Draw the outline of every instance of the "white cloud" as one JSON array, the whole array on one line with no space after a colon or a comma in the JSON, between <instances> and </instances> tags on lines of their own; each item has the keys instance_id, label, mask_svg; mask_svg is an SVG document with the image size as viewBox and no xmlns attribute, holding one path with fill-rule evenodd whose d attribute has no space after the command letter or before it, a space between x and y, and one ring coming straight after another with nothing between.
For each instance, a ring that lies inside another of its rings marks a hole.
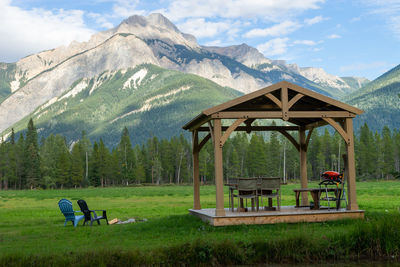
<instances>
[{"instance_id":1,"label":"white cloud","mask_svg":"<svg viewBox=\"0 0 400 267\"><path fill-rule=\"evenodd\" d=\"M232 25L228 22L220 21L222 22L211 22L207 21L203 18L197 18L193 19L189 19L184 22L180 24L178 24L178 28L183 32L189 33L194 35L198 38L214 37L217 35L231 30Z\"/></svg>"},{"instance_id":2,"label":"white cloud","mask_svg":"<svg viewBox=\"0 0 400 267\"><path fill-rule=\"evenodd\" d=\"M247 38L263 37L274 36L272 37L286 35L293 32L302 27L302 25L296 22L292 21L285 21L283 22L267 28L261 29L259 28L253 29L243 35Z\"/></svg>"},{"instance_id":3,"label":"white cloud","mask_svg":"<svg viewBox=\"0 0 400 267\"><path fill-rule=\"evenodd\" d=\"M364 3L371 8L370 14L377 14L382 16L390 30L398 37L396 38L400 38L400 1L398 0L362 0L363 4Z\"/></svg>"},{"instance_id":4,"label":"white cloud","mask_svg":"<svg viewBox=\"0 0 400 267\"><path fill-rule=\"evenodd\" d=\"M325 0L282 0L278 1L274 0L254 0L250 1L236 0L173 0L166 9L158 10L157 11L162 13L172 20L176 21L187 18L200 17L245 18L257 18L268 21L278 21L282 19L282 17L294 16L306 10L313 9L318 9L320 4L325 2Z\"/></svg>"},{"instance_id":5,"label":"white cloud","mask_svg":"<svg viewBox=\"0 0 400 267\"><path fill-rule=\"evenodd\" d=\"M205 43L205 46L220 46L222 45L222 41L218 39L219 40L215 40Z\"/></svg>"},{"instance_id":6,"label":"white cloud","mask_svg":"<svg viewBox=\"0 0 400 267\"><path fill-rule=\"evenodd\" d=\"M317 45L317 42L310 40L296 40L292 43L297 44L311 46Z\"/></svg>"},{"instance_id":7,"label":"white cloud","mask_svg":"<svg viewBox=\"0 0 400 267\"><path fill-rule=\"evenodd\" d=\"M88 28L83 20L84 12L80 10L65 10L61 9L49 11L49 10L35 8L30 10L25 10L12 5L10 0L0 0L0 8L1 12L0 21L0 35L2 39L0 43L0 61L12 62L17 60L24 56L44 50L53 48L62 45L68 45L72 40L85 41L95 32Z\"/></svg>"},{"instance_id":8,"label":"white cloud","mask_svg":"<svg viewBox=\"0 0 400 267\"><path fill-rule=\"evenodd\" d=\"M325 20L327 20L327 18L325 18L322 16L316 16L316 17L309 19L305 19L304 22L306 25L311 25L316 24Z\"/></svg>"},{"instance_id":9,"label":"white cloud","mask_svg":"<svg viewBox=\"0 0 400 267\"><path fill-rule=\"evenodd\" d=\"M87 14L88 17L95 20L98 25L103 28L109 29L115 26L109 21L108 20L104 15L97 13L91 13L93 12Z\"/></svg>"},{"instance_id":10,"label":"white cloud","mask_svg":"<svg viewBox=\"0 0 400 267\"><path fill-rule=\"evenodd\" d=\"M356 63L348 65L341 66L340 69L341 72L352 72L369 70L374 69L387 69L385 70L392 68L394 65L388 63L383 61L374 61L376 62L362 63Z\"/></svg>"},{"instance_id":11,"label":"white cloud","mask_svg":"<svg viewBox=\"0 0 400 267\"><path fill-rule=\"evenodd\" d=\"M111 17L124 18L134 15L144 15L148 13L143 10L138 10L137 7L138 3L139 5L139 0L116 0L112 8L113 10Z\"/></svg>"},{"instance_id":12,"label":"white cloud","mask_svg":"<svg viewBox=\"0 0 400 267\"><path fill-rule=\"evenodd\" d=\"M287 38L276 38L268 41L268 42L258 45L257 48L260 51L267 57L277 56L285 54L287 51L287 49L289 38L285 37Z\"/></svg>"},{"instance_id":13,"label":"white cloud","mask_svg":"<svg viewBox=\"0 0 400 267\"><path fill-rule=\"evenodd\" d=\"M341 38L341 36L337 34L332 34L326 37L329 39L337 39Z\"/></svg>"}]
</instances>

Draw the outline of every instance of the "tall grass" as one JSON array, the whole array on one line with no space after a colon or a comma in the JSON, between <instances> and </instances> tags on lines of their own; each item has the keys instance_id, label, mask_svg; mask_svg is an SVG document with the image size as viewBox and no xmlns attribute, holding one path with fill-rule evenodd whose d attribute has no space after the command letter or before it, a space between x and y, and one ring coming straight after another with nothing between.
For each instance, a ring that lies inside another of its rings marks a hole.
<instances>
[{"instance_id":1,"label":"tall grass","mask_svg":"<svg viewBox=\"0 0 400 267\"><path fill-rule=\"evenodd\" d=\"M221 227L213 227L188 214L187 210L192 204L192 187L181 186L66 190L32 191L0 191L0 266L96 266L137 265L221 265L280 263L316 263L358 260L399 260L400 236L400 200L395 196L400 190L400 182L367 182L357 184L359 207L366 210L366 220L346 220L318 223L281 224L271 225L244 225ZM148 222L140 222L135 224L85 227L63 227L63 217L58 210L57 201L63 197L74 199L84 198L92 209L106 209L110 218L126 219L130 217L147 218ZM213 207L215 203L215 187L207 186L201 189L201 199L203 207ZM294 205L294 195L292 190L297 185L290 185L283 188L283 205Z\"/></svg>"}]
</instances>

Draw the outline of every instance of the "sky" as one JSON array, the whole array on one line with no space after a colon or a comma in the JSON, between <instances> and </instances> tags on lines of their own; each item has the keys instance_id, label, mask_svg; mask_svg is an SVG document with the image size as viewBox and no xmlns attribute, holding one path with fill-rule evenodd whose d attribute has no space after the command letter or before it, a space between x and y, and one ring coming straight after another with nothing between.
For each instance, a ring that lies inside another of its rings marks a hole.
<instances>
[{"instance_id":1,"label":"sky","mask_svg":"<svg viewBox=\"0 0 400 267\"><path fill-rule=\"evenodd\" d=\"M294 63L302 67L320 67L331 74L339 76L361 76L372 80L400 63L400 0L358 0L350 1L334 0L330 1L320 0L166 0L157 1L145 0L67 0L0 0L0 62L15 62L25 56L45 50L68 44L73 40L87 41L93 33L117 26L123 19L135 14L144 16L156 12L161 13L174 23L181 31L195 36L201 45L214 46L227 46L245 43L256 48L268 58L285 60L289 63Z\"/></svg>"}]
</instances>

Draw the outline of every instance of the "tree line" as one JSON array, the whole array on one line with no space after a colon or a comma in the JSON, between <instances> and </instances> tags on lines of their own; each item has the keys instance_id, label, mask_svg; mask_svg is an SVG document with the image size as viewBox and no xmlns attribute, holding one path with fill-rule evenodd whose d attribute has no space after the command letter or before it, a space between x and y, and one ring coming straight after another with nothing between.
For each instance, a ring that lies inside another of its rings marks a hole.
<instances>
[{"instance_id":1,"label":"tree line","mask_svg":"<svg viewBox=\"0 0 400 267\"><path fill-rule=\"evenodd\" d=\"M7 141L2 140L0 147L0 189L51 188L68 188L94 186L128 186L132 184L161 184L172 183L179 184L192 182L192 163L191 142L182 135L167 140L150 137L145 144L132 146L130 135L126 126L122 131L118 146L110 149L106 147L101 139L92 143L83 131L81 139L69 146L65 137L61 135L51 135L38 141L38 134L32 120L30 120L25 134L21 133L16 137L13 130ZM295 147L283 136L276 132L264 132L248 135L244 133L235 133L224 145L223 153L225 178L234 177L267 176L277 176L289 180L299 179L299 154ZM400 130L391 131L388 127L384 127L381 132L373 132L364 123L355 139L357 179L392 179L400 176ZM321 131L313 131L307 154L309 180L319 180L321 173L327 170L342 171L344 165L341 156L346 150L345 144L339 134L329 132L327 128ZM214 183L214 156L212 142L208 141L200 153L200 174L202 183ZM294 133L293 138L299 138Z\"/></svg>"}]
</instances>

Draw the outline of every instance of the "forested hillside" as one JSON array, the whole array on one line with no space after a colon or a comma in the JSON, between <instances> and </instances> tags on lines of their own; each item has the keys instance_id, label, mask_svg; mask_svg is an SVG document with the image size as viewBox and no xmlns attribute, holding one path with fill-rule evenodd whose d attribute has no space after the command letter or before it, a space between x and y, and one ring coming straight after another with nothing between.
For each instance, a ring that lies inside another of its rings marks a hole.
<instances>
[{"instance_id":1,"label":"forested hillside","mask_svg":"<svg viewBox=\"0 0 400 267\"><path fill-rule=\"evenodd\" d=\"M372 130L381 130L386 125L391 129L400 128L400 64L398 66L390 70L371 82L361 89L350 95L345 99L348 103L357 107L365 111L365 113L355 119L355 128L357 129L365 123L369 124Z\"/></svg>"},{"instance_id":2,"label":"forested hillside","mask_svg":"<svg viewBox=\"0 0 400 267\"><path fill-rule=\"evenodd\" d=\"M67 146L65 137L61 135L51 135L38 141L36 128L31 120L28 124L26 135L20 134L18 138L13 134L8 142L0 143L0 188L5 189L42 188L63 188L97 186L125 186L146 183L156 184L175 183L192 183L192 158L190 142L181 135L168 139L149 138L143 145L132 145L131 139L135 138L134 133L130 134L127 128L123 128L119 143L109 150L102 140L92 143L84 133L71 149ZM233 135L224 145L224 177L274 176L285 177L289 180L299 179L299 159L297 150L280 133L272 132L268 134L249 134L241 133ZM373 133L366 124L361 127L360 134L355 140L357 179L387 179L398 178L400 174L400 130L391 131L388 127L384 127L381 134L374 132ZM327 170L342 170L343 164L341 155L345 152L345 146L339 134L332 134L326 129L323 133L313 132L308 151L308 177L312 180L319 180L321 173ZM202 181L206 183L214 183L214 164L212 143L208 142L200 153L200 173Z\"/></svg>"},{"instance_id":3,"label":"forested hillside","mask_svg":"<svg viewBox=\"0 0 400 267\"><path fill-rule=\"evenodd\" d=\"M133 135L132 143L139 144L145 143L149 137L156 136L160 138L169 138L180 134L182 125L195 116L202 110L240 96L240 92L230 88L222 87L211 81L195 75L165 69L149 64L144 64L132 69L105 72L93 78L77 80L66 93L59 97L55 97L37 109L29 116L18 122L14 127L16 133L25 129L29 119L33 118L38 129L40 138L58 134L65 136L70 144L78 140L81 136L82 131L86 132L87 137L93 140L102 139L106 146L113 147L117 145L120 135L120 131L126 126ZM12 128L4 132L8 138Z\"/></svg>"}]
</instances>

